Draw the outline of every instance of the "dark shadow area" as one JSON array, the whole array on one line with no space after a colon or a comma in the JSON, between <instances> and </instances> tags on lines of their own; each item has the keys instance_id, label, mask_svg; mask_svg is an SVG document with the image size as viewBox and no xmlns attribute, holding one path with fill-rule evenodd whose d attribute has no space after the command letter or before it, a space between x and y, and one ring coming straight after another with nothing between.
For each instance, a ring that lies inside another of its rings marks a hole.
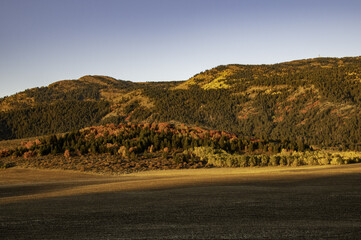
<instances>
[{"instance_id":1,"label":"dark shadow area","mask_svg":"<svg viewBox=\"0 0 361 240\"><path fill-rule=\"evenodd\" d=\"M0 205L0 231L2 239L358 239L361 234L361 174L347 174L314 178L269 180L238 183L215 182L207 185L190 186L165 189L80 195L34 200Z\"/></svg>"},{"instance_id":2,"label":"dark shadow area","mask_svg":"<svg viewBox=\"0 0 361 240\"><path fill-rule=\"evenodd\" d=\"M22 184L6 186L0 186L0 198L6 197L19 196L33 194L44 193L59 190L71 189L71 188L79 186L87 186L91 185L107 183L113 182L115 181L104 180L102 181L78 181L70 182L52 183L48 183L26 184Z\"/></svg>"}]
</instances>

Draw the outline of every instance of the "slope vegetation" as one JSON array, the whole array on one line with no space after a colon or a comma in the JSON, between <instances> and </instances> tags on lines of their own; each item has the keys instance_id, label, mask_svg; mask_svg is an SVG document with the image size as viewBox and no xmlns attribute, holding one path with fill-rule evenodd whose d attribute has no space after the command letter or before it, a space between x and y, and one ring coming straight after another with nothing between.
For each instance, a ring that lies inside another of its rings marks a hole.
<instances>
[{"instance_id":1,"label":"slope vegetation","mask_svg":"<svg viewBox=\"0 0 361 240\"><path fill-rule=\"evenodd\" d=\"M355 58L322 58L303 60L271 65L234 65L220 66L196 75L188 81L180 84L176 87L167 91L154 89L145 93L155 100L155 118L164 121L174 120L232 132L243 135L266 139L295 141L300 140L312 145L319 145L325 147L337 147L343 149L360 149L361 137L360 114L361 94L361 57Z\"/></svg>"},{"instance_id":2,"label":"slope vegetation","mask_svg":"<svg viewBox=\"0 0 361 240\"><path fill-rule=\"evenodd\" d=\"M77 80L59 81L47 87L31 89L0 100L0 139L20 138L67 131L97 124L135 122L139 123L166 122L182 123L205 128L231 132L239 135L258 138L267 141L280 141L301 142L313 146L360 150L361 146L361 57L347 58L320 58L294 61L270 65L224 65L199 73L187 81L173 82L136 83L118 80L103 76L86 76Z\"/></svg>"}]
</instances>

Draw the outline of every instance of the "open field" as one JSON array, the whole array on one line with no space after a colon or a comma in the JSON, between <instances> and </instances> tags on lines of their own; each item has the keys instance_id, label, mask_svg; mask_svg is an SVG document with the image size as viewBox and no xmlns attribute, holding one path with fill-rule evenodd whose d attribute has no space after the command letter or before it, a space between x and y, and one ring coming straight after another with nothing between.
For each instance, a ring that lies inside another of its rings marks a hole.
<instances>
[{"instance_id":1,"label":"open field","mask_svg":"<svg viewBox=\"0 0 361 240\"><path fill-rule=\"evenodd\" d=\"M222 168L154 171L118 176L112 176L56 170L44 170L13 168L0 171L0 233L2 239L306 239L358 239L361 234L361 164L336 166L273 167L255 168Z\"/></svg>"}]
</instances>

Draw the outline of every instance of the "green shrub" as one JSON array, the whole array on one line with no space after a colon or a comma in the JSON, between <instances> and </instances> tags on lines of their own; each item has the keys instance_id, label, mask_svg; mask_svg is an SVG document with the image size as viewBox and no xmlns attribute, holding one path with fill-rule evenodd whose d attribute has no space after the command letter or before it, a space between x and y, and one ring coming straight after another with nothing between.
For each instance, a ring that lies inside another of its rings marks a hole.
<instances>
[{"instance_id":1,"label":"green shrub","mask_svg":"<svg viewBox=\"0 0 361 240\"><path fill-rule=\"evenodd\" d=\"M286 166L287 165L287 161L286 157L282 156L283 157L279 157L279 161L278 164L282 166ZM273 160L276 162L278 161ZM272 156L271 157L272 159Z\"/></svg>"},{"instance_id":2,"label":"green shrub","mask_svg":"<svg viewBox=\"0 0 361 240\"><path fill-rule=\"evenodd\" d=\"M248 162L250 157L246 155L240 155L242 156L238 157L238 166L241 167L245 167L249 166Z\"/></svg>"},{"instance_id":3,"label":"green shrub","mask_svg":"<svg viewBox=\"0 0 361 240\"><path fill-rule=\"evenodd\" d=\"M280 159L285 159L285 156L281 156L281 157L276 155L272 155L270 158L269 165L271 166L275 166L279 165Z\"/></svg>"},{"instance_id":4,"label":"green shrub","mask_svg":"<svg viewBox=\"0 0 361 240\"><path fill-rule=\"evenodd\" d=\"M266 155L262 155L261 158L260 165L263 166L267 166L269 164L270 158L270 157Z\"/></svg>"},{"instance_id":5,"label":"green shrub","mask_svg":"<svg viewBox=\"0 0 361 240\"><path fill-rule=\"evenodd\" d=\"M252 167L257 166L257 156L253 155L251 156L250 157L249 162L249 166Z\"/></svg>"}]
</instances>

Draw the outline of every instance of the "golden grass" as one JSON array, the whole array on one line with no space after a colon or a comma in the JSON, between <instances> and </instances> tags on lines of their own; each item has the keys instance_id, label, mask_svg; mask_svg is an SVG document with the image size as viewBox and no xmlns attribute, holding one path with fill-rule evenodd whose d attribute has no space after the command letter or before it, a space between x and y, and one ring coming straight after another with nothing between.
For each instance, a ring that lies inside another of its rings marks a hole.
<instances>
[{"instance_id":1,"label":"golden grass","mask_svg":"<svg viewBox=\"0 0 361 240\"><path fill-rule=\"evenodd\" d=\"M117 80L111 77L100 75L87 75L77 79L80 81L88 82L90 83L94 83L105 86L109 86L110 84L102 80L107 80L113 82L113 83L117 83Z\"/></svg>"},{"instance_id":2,"label":"golden grass","mask_svg":"<svg viewBox=\"0 0 361 240\"><path fill-rule=\"evenodd\" d=\"M191 78L187 81L178 85L172 89L188 89L190 85L197 85L206 90L211 89L226 89L232 87L224 81L228 78L234 74L235 72L240 70L239 66L228 65L226 69L219 71L215 68L210 70L208 70L195 76Z\"/></svg>"},{"instance_id":3,"label":"golden grass","mask_svg":"<svg viewBox=\"0 0 361 240\"><path fill-rule=\"evenodd\" d=\"M123 97L126 92L124 90L112 88L107 89L106 87L106 89L102 89L100 90L100 94L104 100L114 103L117 103L121 101Z\"/></svg>"},{"instance_id":4,"label":"golden grass","mask_svg":"<svg viewBox=\"0 0 361 240\"><path fill-rule=\"evenodd\" d=\"M291 181L344 174L361 173L361 164L351 164L353 165L329 166L275 167L251 168L224 168L202 169L172 170L166 170L143 172L119 176L111 176L76 172L72 171L28 169L14 168L0 171L0 188L6 188L28 186L38 187L49 184L57 184L64 187L53 189L49 188L31 193L0 198L0 204L37 199L66 196L98 193L128 191L139 191L159 189L182 188L201 186L208 186L230 184L237 184L258 181L270 181L274 180L283 181ZM74 183L71 187L65 183Z\"/></svg>"},{"instance_id":5,"label":"golden grass","mask_svg":"<svg viewBox=\"0 0 361 240\"><path fill-rule=\"evenodd\" d=\"M22 92L8 97L1 102L0 107L0 111L2 111L4 112L18 108L19 105L33 106L35 101L34 98L28 97L26 93Z\"/></svg>"}]
</instances>

